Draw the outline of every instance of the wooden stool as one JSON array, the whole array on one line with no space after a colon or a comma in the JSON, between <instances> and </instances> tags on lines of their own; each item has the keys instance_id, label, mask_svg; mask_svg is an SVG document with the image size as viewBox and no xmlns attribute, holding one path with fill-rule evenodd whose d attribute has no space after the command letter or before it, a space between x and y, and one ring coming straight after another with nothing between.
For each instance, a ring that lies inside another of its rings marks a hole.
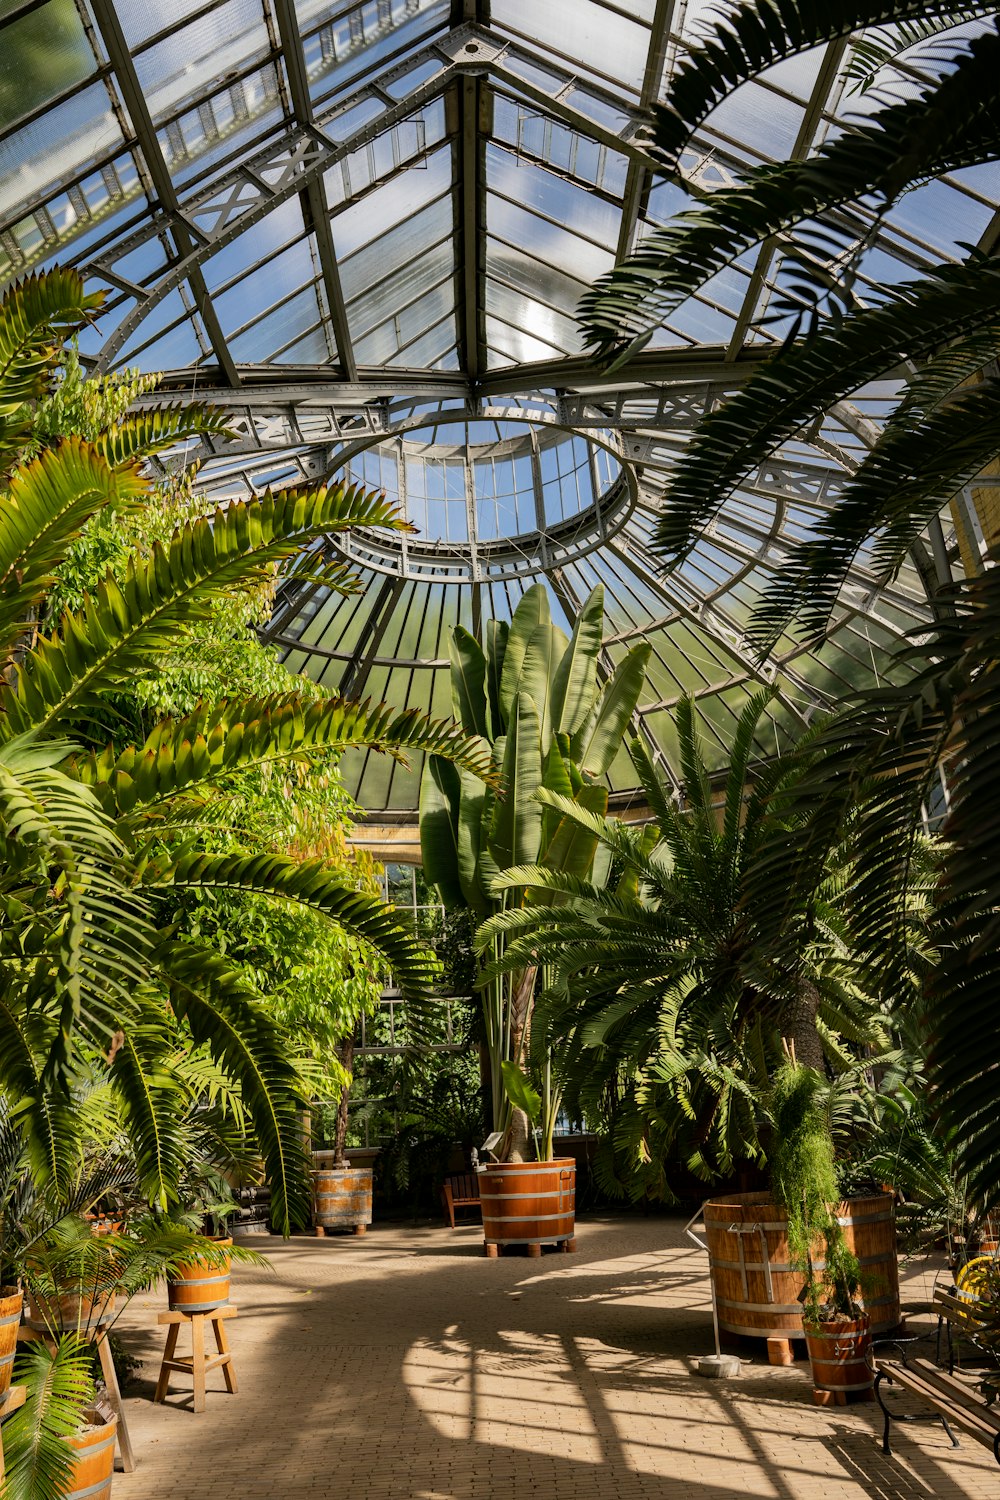
<instances>
[{"instance_id":1,"label":"wooden stool","mask_svg":"<svg viewBox=\"0 0 1000 1500\"><path fill-rule=\"evenodd\" d=\"M222 1369L227 1391L236 1393L238 1388L224 1323L238 1314L237 1307L227 1304L206 1312L189 1314L179 1311L168 1311L158 1314L158 1324L168 1326L167 1339L153 1402L163 1402L166 1398L170 1370L181 1370L192 1375L194 1397L193 1410L197 1413L204 1412L206 1391L205 1378L208 1372L217 1368ZM174 1356L180 1327L184 1323L191 1324L192 1354L188 1356ZM211 1323L218 1353L207 1358L205 1347L205 1323Z\"/></svg>"},{"instance_id":2,"label":"wooden stool","mask_svg":"<svg viewBox=\"0 0 1000 1500\"><path fill-rule=\"evenodd\" d=\"M122 1400L105 1322L94 1325L86 1334L97 1350L110 1404L117 1418L116 1439L124 1473L135 1471L136 1463L125 1418ZM56 1348L52 1333L46 1325L31 1323L24 1321L18 1331L18 1341L44 1341L52 1351Z\"/></svg>"},{"instance_id":3,"label":"wooden stool","mask_svg":"<svg viewBox=\"0 0 1000 1500\"><path fill-rule=\"evenodd\" d=\"M25 1404L26 1394L26 1387L22 1385L13 1385L0 1399L0 1423L4 1422L8 1417ZM5 1469L2 1445L0 1445L0 1480L5 1480Z\"/></svg>"}]
</instances>

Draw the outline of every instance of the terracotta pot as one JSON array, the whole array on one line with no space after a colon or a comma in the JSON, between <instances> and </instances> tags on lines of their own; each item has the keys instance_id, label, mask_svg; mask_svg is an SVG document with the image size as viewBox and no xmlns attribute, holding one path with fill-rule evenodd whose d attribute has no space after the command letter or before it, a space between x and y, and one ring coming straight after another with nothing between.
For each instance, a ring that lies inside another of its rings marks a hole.
<instances>
[{"instance_id":1,"label":"terracotta pot","mask_svg":"<svg viewBox=\"0 0 1000 1500\"><path fill-rule=\"evenodd\" d=\"M12 1368L17 1348L17 1334L22 1315L23 1297L19 1288L10 1286L0 1287L0 1397L10 1388Z\"/></svg>"},{"instance_id":2,"label":"terracotta pot","mask_svg":"<svg viewBox=\"0 0 1000 1500\"><path fill-rule=\"evenodd\" d=\"M210 1265L204 1260L197 1257L178 1267L167 1285L169 1309L187 1313L206 1312L228 1303L230 1296L230 1257L226 1255L224 1265ZM230 1249L234 1241L228 1236L207 1236L221 1249Z\"/></svg>"},{"instance_id":3,"label":"terracotta pot","mask_svg":"<svg viewBox=\"0 0 1000 1500\"><path fill-rule=\"evenodd\" d=\"M76 1455L69 1489L65 1493L65 1500L110 1500L115 1453L117 1417L105 1423L97 1413L84 1413L90 1416L91 1423L86 1430L66 1439Z\"/></svg>"},{"instance_id":4,"label":"terracotta pot","mask_svg":"<svg viewBox=\"0 0 1000 1500\"><path fill-rule=\"evenodd\" d=\"M722 1195L703 1204L703 1215L720 1330L739 1335L788 1339L802 1337L802 1308L799 1298L805 1287L805 1276L791 1265L786 1212L765 1192ZM894 1200L891 1194L846 1200L837 1207L846 1247L857 1256L868 1293L863 1299L875 1333L882 1333L899 1326L900 1312ZM814 1258L815 1271L821 1272L824 1264L821 1250Z\"/></svg>"},{"instance_id":5,"label":"terracotta pot","mask_svg":"<svg viewBox=\"0 0 1000 1500\"><path fill-rule=\"evenodd\" d=\"M572 1249L575 1230L575 1161L567 1156L550 1161L521 1163L489 1163L478 1172L485 1242L487 1246L523 1245L540 1248L543 1243L562 1243Z\"/></svg>"},{"instance_id":6,"label":"terracotta pot","mask_svg":"<svg viewBox=\"0 0 1000 1500\"><path fill-rule=\"evenodd\" d=\"M372 1221L372 1192L373 1174L370 1168L345 1166L339 1168L324 1163L322 1157L334 1154L317 1152L313 1156L315 1167L311 1174L313 1193L313 1223L317 1237L321 1237L330 1229L352 1229L356 1235L363 1235Z\"/></svg>"},{"instance_id":7,"label":"terracotta pot","mask_svg":"<svg viewBox=\"0 0 1000 1500\"><path fill-rule=\"evenodd\" d=\"M866 1313L856 1319L840 1318L816 1325L802 1324L812 1368L815 1389L837 1393L858 1392L872 1388L874 1376L868 1357L872 1346L871 1321Z\"/></svg>"}]
</instances>

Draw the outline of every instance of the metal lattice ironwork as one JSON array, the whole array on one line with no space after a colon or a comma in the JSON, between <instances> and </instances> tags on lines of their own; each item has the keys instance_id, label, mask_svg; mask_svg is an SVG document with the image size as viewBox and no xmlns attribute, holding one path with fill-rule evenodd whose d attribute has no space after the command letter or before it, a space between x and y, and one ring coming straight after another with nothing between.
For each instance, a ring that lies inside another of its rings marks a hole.
<instances>
[{"instance_id":1,"label":"metal lattice ironwork","mask_svg":"<svg viewBox=\"0 0 1000 1500\"><path fill-rule=\"evenodd\" d=\"M681 693L695 693L718 763L746 695L762 682L775 692L760 753L851 689L887 672L890 649L927 620L926 585L978 544L962 503L890 586L879 587L860 556L819 649L787 639L771 662L755 663L743 634L750 611L794 542L807 536L876 432L891 386L863 389L821 426L759 467L681 566L665 576L648 543L671 466L700 416L742 381L780 334L764 317L786 274L785 244L773 240L681 304L643 352L609 378L587 360L573 315L582 290L655 229L758 162L808 156L860 106L845 90L846 42L815 50L738 89L709 118L682 159L680 182L662 179L647 148L649 114L706 15L693 0L206 0L182 0L168 18L131 0L10 0L0 19L0 279L58 260L75 262L108 294L102 319L81 337L81 358L96 371L133 367L166 372L157 401L189 392L227 407L234 433L163 461L202 460L200 482L220 499L346 470L369 484L388 475L421 531L410 543L358 536L348 546L366 581L360 604L291 584L281 591L269 634L290 665L337 689L448 713L447 636L456 621L479 633L490 616L508 619L525 587L543 577L565 627L595 582L605 584L609 628L602 665L609 673L638 636L654 645L639 727L668 774L675 774L671 708ZM985 168L924 184L881 218L854 209L840 224L864 245L858 295L959 256L968 242L992 249L1000 231L997 177ZM366 809L414 809L416 775L374 755L347 767L352 786ZM903 89L920 83L920 61L902 59L894 82ZM611 769L612 789L630 784L626 762Z\"/></svg>"}]
</instances>

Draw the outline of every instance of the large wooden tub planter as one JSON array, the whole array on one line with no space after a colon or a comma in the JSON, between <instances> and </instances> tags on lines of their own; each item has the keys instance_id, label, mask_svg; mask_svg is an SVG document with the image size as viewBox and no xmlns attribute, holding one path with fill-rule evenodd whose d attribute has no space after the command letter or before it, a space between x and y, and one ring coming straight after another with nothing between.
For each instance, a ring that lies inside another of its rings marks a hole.
<instances>
[{"instance_id":1,"label":"large wooden tub planter","mask_svg":"<svg viewBox=\"0 0 1000 1500\"><path fill-rule=\"evenodd\" d=\"M17 1350L17 1337L23 1310L23 1293L18 1285L2 1285L0 1289L0 1403L10 1387L14 1361Z\"/></svg>"},{"instance_id":2,"label":"large wooden tub planter","mask_svg":"<svg viewBox=\"0 0 1000 1500\"><path fill-rule=\"evenodd\" d=\"M543 1244L557 1245L563 1251L575 1251L575 1186L576 1164L572 1157L544 1161L496 1163L481 1165L478 1171L486 1256L495 1257L516 1247L525 1247L529 1257L541 1256Z\"/></svg>"},{"instance_id":3,"label":"large wooden tub planter","mask_svg":"<svg viewBox=\"0 0 1000 1500\"><path fill-rule=\"evenodd\" d=\"M789 1245L787 1212L766 1192L722 1195L703 1204L703 1216L719 1330L734 1335L763 1338L778 1344L802 1338L803 1300L809 1278L794 1265ZM900 1310L894 1198L889 1192L843 1200L836 1207L836 1216L847 1249L856 1257L861 1270L864 1308L874 1334L886 1333L900 1325ZM825 1266L821 1252L813 1260L814 1271L822 1275Z\"/></svg>"},{"instance_id":4,"label":"large wooden tub planter","mask_svg":"<svg viewBox=\"0 0 1000 1500\"><path fill-rule=\"evenodd\" d=\"M330 1230L348 1230L359 1236L364 1235L372 1220L373 1172L370 1166L353 1166L345 1160L338 1165L334 1151L314 1151L313 1156L312 1184L313 1202L313 1223L316 1236L321 1238Z\"/></svg>"},{"instance_id":5,"label":"large wooden tub planter","mask_svg":"<svg viewBox=\"0 0 1000 1500\"><path fill-rule=\"evenodd\" d=\"M849 1398L874 1400L874 1370L872 1360L872 1332L870 1316L857 1305L849 1314L825 1308L816 1315L803 1312L802 1325L812 1370L815 1402L820 1405L845 1404Z\"/></svg>"}]
</instances>

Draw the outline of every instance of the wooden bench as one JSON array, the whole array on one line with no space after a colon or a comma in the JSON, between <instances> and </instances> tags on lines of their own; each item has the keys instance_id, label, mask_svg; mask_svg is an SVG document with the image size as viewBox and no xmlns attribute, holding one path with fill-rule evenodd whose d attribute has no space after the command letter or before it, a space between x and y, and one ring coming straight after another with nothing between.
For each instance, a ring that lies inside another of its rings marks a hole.
<instances>
[{"instance_id":1,"label":"wooden bench","mask_svg":"<svg viewBox=\"0 0 1000 1500\"><path fill-rule=\"evenodd\" d=\"M883 1453L890 1455L889 1433L891 1421L909 1422L923 1420L940 1420L953 1446L960 1447L952 1428L953 1424L993 1451L996 1461L1000 1464L1000 1409L991 1405L991 1396L984 1396L927 1360L886 1359L876 1356L874 1362L876 1372L875 1395L884 1414ZM881 1388L884 1381L912 1393L935 1409L935 1415L926 1417L890 1411L883 1400Z\"/></svg>"},{"instance_id":2,"label":"wooden bench","mask_svg":"<svg viewBox=\"0 0 1000 1500\"><path fill-rule=\"evenodd\" d=\"M481 1213L481 1207L478 1176L474 1173L451 1176L445 1179L442 1190L442 1198L445 1215L449 1220L451 1229L455 1229L455 1208L476 1208Z\"/></svg>"},{"instance_id":3,"label":"wooden bench","mask_svg":"<svg viewBox=\"0 0 1000 1500\"><path fill-rule=\"evenodd\" d=\"M988 1325L987 1320L983 1317L978 1299L936 1287L933 1296L933 1309L938 1318L937 1333L936 1358L940 1363L942 1327L946 1330L947 1338L948 1372L952 1376L956 1363L958 1347L963 1336L975 1346L979 1347L982 1333Z\"/></svg>"}]
</instances>

